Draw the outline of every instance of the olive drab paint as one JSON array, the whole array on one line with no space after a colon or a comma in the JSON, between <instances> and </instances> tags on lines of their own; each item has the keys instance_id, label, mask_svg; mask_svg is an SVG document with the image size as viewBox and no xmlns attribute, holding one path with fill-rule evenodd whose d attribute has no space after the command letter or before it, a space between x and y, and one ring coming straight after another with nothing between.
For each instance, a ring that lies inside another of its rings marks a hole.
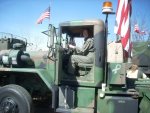
<instances>
[{"instance_id":1,"label":"olive drab paint","mask_svg":"<svg viewBox=\"0 0 150 113\"><path fill-rule=\"evenodd\" d=\"M81 20L77 21L69 21L63 22L59 24L58 32L56 32L56 28L49 24L48 30L44 32L52 42L49 42L48 51L26 51L27 43L26 41L19 39L15 39L8 36L0 38L0 86L2 87L0 90L0 94L2 94L5 99L0 95L0 100L3 104L3 107L0 103L0 107L3 113L7 107L10 113L14 110L17 112L21 107L12 110L12 108L3 103L9 103L15 107L19 102L25 104L26 108L24 107L28 113L31 113L32 106L31 101L28 97L32 97L32 101L36 102L41 103L47 100L47 107L51 106L51 110L62 113L149 113L150 109L148 106L150 105L150 89L149 91L150 79L135 79L133 89L129 89L126 79L126 73L132 63L126 63L121 60L116 62L111 60L109 60L113 62L105 62L105 36L105 23L101 20ZM94 60L92 64L79 63L75 62L73 65L76 72L71 74L68 71L68 63L71 57L75 52L69 48L68 49L68 44L73 44L75 43L78 47L78 43L73 42L75 38L79 39L83 38L82 33L83 29L89 29L91 33L90 34L94 41ZM133 63L137 63L140 69L144 71L149 77L150 73L150 69L149 60L150 62L149 42L137 42L133 47L134 51L133 56ZM16 104L12 104L7 97L7 93L13 93L13 95L9 95L9 98ZM106 65L107 67L107 73L104 72ZM19 99L21 95L25 99ZM27 90L29 94L21 92L27 92ZM12 92L18 92L17 94Z\"/></svg>"}]
</instances>

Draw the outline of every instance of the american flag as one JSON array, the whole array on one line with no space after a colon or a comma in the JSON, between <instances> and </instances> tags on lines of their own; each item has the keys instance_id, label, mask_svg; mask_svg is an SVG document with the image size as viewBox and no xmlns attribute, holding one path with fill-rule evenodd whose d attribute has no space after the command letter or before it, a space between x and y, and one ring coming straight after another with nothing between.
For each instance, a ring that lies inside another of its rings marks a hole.
<instances>
[{"instance_id":1,"label":"american flag","mask_svg":"<svg viewBox=\"0 0 150 113\"><path fill-rule=\"evenodd\" d=\"M134 32L135 32L142 35L146 35L146 31L143 30L141 31L138 25L139 24L135 24L134 28Z\"/></svg>"},{"instance_id":2,"label":"american flag","mask_svg":"<svg viewBox=\"0 0 150 113\"><path fill-rule=\"evenodd\" d=\"M124 49L124 51L125 49L128 53L130 49L130 24L131 8L131 0L118 0L118 6L117 8L115 28L114 30L115 34L118 34L121 38L121 42Z\"/></svg>"},{"instance_id":3,"label":"american flag","mask_svg":"<svg viewBox=\"0 0 150 113\"><path fill-rule=\"evenodd\" d=\"M140 31L138 24L135 24L134 29L135 32L139 33Z\"/></svg>"},{"instance_id":4,"label":"american flag","mask_svg":"<svg viewBox=\"0 0 150 113\"><path fill-rule=\"evenodd\" d=\"M43 20L46 18L50 18L50 7L48 7L41 15L37 20L36 24L37 23L38 24L42 24Z\"/></svg>"}]
</instances>

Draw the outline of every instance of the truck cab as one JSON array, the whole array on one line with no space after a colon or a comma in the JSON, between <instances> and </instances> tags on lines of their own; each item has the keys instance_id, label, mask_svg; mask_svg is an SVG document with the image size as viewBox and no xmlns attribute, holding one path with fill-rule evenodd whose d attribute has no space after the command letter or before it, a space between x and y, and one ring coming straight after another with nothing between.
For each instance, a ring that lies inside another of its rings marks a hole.
<instances>
[{"instance_id":1,"label":"truck cab","mask_svg":"<svg viewBox=\"0 0 150 113\"><path fill-rule=\"evenodd\" d=\"M57 50L58 55L55 58L60 60L56 61L56 65L58 66L58 70L56 70L59 82L59 84L65 84L79 86L81 85L86 86L91 86L95 87L99 86L102 82L103 81L104 69L104 34L105 30L104 27L104 23L100 20L88 20L84 21L74 21L61 23L59 27L60 28L59 33L60 41L60 45L58 45ZM76 46L83 45L83 41L84 39L82 33L83 29L90 29L90 37L93 37L94 43L94 59L93 64L82 64L82 63L77 65L78 67L77 74L71 75L68 74L67 71L68 68L67 65L70 58L74 53L68 46L70 44L75 44Z\"/></svg>"}]
</instances>

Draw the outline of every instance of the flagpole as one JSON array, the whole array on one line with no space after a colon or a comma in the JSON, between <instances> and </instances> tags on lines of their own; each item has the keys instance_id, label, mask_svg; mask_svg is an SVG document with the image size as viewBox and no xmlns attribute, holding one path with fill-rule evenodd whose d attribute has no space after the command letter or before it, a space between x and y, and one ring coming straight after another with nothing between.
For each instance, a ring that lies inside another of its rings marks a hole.
<instances>
[{"instance_id":1,"label":"flagpole","mask_svg":"<svg viewBox=\"0 0 150 113\"><path fill-rule=\"evenodd\" d=\"M51 7L49 5L49 9L51 12ZM49 17L49 25L50 23L50 15Z\"/></svg>"},{"instance_id":2,"label":"flagpole","mask_svg":"<svg viewBox=\"0 0 150 113\"><path fill-rule=\"evenodd\" d=\"M129 42L129 46L128 59L128 63L131 63L131 24L129 25L130 27L130 35Z\"/></svg>"},{"instance_id":3,"label":"flagpole","mask_svg":"<svg viewBox=\"0 0 150 113\"><path fill-rule=\"evenodd\" d=\"M52 0L50 0L49 6L49 10L51 16L51 13L51 12ZM50 17L51 17L50 15L49 17L49 25L50 23Z\"/></svg>"},{"instance_id":4,"label":"flagpole","mask_svg":"<svg viewBox=\"0 0 150 113\"><path fill-rule=\"evenodd\" d=\"M52 26L51 26L50 22L50 18L51 16L50 17L49 15L49 20L48 27L49 33L48 31L49 35L48 38L49 36L49 42L50 40L50 36L51 32L50 34L51 30L50 32ZM51 9L52 0L51 0L49 4L49 11L50 15L51 15Z\"/></svg>"},{"instance_id":5,"label":"flagpole","mask_svg":"<svg viewBox=\"0 0 150 113\"><path fill-rule=\"evenodd\" d=\"M130 2L130 12L129 16L130 14L129 19L129 25L130 35L129 42L129 46L128 59L128 63L131 63L131 48L132 50L131 45L131 0L127 1Z\"/></svg>"}]
</instances>

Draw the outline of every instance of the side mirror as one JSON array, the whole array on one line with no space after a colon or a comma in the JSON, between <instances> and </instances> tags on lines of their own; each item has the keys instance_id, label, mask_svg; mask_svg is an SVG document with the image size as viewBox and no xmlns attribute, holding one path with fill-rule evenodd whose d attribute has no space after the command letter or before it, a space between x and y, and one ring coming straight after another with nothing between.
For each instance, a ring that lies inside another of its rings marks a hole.
<instances>
[{"instance_id":1,"label":"side mirror","mask_svg":"<svg viewBox=\"0 0 150 113\"><path fill-rule=\"evenodd\" d=\"M48 30L41 32L44 34L48 36L48 38L47 47L50 48L54 45L54 41L55 39L53 38L56 38L56 42L57 40L56 28L51 24L49 24L48 29Z\"/></svg>"}]
</instances>

